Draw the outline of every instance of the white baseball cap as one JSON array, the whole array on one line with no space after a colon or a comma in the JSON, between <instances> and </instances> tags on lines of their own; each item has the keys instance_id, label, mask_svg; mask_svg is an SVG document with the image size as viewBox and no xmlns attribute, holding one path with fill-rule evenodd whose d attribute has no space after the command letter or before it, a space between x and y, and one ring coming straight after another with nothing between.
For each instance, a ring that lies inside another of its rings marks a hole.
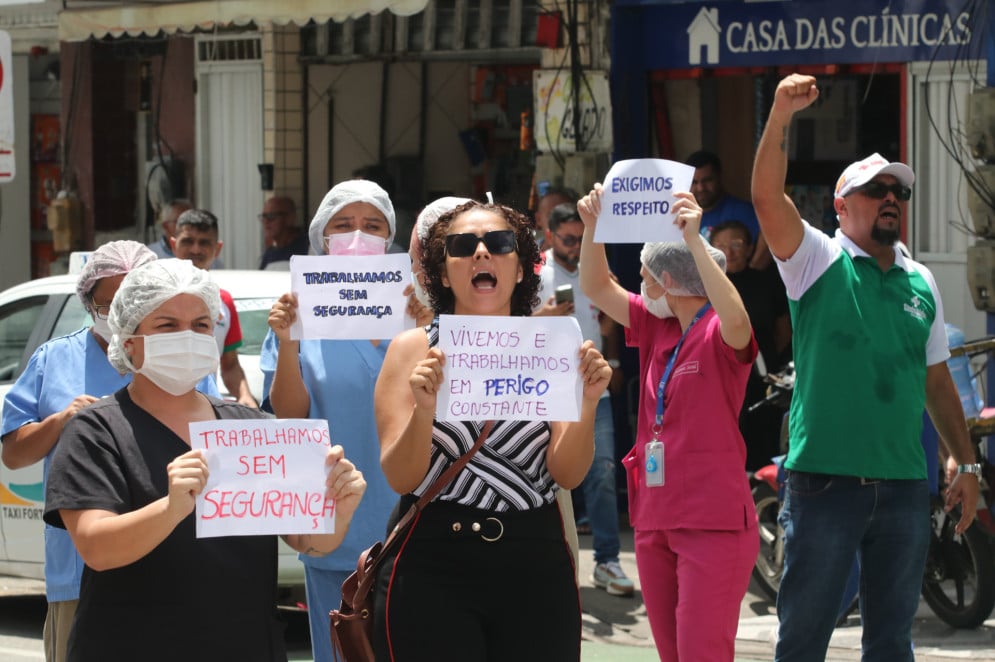
<instances>
[{"instance_id":1,"label":"white baseball cap","mask_svg":"<svg viewBox=\"0 0 995 662\"><path fill-rule=\"evenodd\" d=\"M850 164L843 172L836 184L835 191L835 198L842 198L880 174L889 174L897 178L902 185L911 187L915 180L915 174L909 166L900 162L889 162L877 152L863 159Z\"/></svg>"}]
</instances>

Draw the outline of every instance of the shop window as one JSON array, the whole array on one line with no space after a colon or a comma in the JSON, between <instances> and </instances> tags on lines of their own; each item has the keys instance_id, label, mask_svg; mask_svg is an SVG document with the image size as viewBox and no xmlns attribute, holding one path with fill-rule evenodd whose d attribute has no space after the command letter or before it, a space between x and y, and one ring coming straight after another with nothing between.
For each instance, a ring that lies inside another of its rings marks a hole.
<instances>
[{"instance_id":1,"label":"shop window","mask_svg":"<svg viewBox=\"0 0 995 662\"><path fill-rule=\"evenodd\" d=\"M435 50L455 50L458 45L457 9L455 0L436 0L435 5L436 31Z\"/></svg>"},{"instance_id":2,"label":"shop window","mask_svg":"<svg viewBox=\"0 0 995 662\"><path fill-rule=\"evenodd\" d=\"M426 43L425 20L424 11L407 18L406 46L405 50L414 51L421 51L428 50L428 44Z\"/></svg>"}]
</instances>

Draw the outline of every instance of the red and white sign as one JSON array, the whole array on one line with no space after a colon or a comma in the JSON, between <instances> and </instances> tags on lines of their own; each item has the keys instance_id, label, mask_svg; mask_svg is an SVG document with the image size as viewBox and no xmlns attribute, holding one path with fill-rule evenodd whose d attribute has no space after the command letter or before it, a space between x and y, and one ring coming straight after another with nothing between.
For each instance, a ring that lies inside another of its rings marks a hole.
<instances>
[{"instance_id":1,"label":"red and white sign","mask_svg":"<svg viewBox=\"0 0 995 662\"><path fill-rule=\"evenodd\" d=\"M0 183L9 182L14 178L15 170L14 145L14 114L12 84L12 65L11 42L9 34L5 31L0 31Z\"/></svg>"}]
</instances>

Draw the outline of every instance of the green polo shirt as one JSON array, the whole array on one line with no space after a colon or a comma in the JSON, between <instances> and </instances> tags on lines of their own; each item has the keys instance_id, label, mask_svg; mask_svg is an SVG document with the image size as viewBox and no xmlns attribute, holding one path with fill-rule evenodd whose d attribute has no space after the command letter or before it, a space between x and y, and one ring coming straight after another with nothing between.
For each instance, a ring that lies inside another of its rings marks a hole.
<instances>
[{"instance_id":1,"label":"green polo shirt","mask_svg":"<svg viewBox=\"0 0 995 662\"><path fill-rule=\"evenodd\" d=\"M796 379L790 414L790 448L785 467L792 470L891 479L926 479L926 465L921 439L925 394L926 367L948 357L940 299L933 277L926 268L896 252L895 264L883 272L875 261L840 232L833 239L807 226L805 238L792 259L778 263L788 289L792 322Z\"/></svg>"}]
</instances>

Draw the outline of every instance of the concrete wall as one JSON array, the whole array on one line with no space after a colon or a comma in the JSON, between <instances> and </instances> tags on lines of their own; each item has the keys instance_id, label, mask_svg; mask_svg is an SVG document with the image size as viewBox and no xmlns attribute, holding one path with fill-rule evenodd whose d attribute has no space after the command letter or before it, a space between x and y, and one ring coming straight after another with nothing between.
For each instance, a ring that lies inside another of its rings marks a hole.
<instances>
[{"instance_id":1,"label":"concrete wall","mask_svg":"<svg viewBox=\"0 0 995 662\"><path fill-rule=\"evenodd\" d=\"M340 65L314 65L309 67L307 76L309 92L307 120L309 211L313 211L329 188L337 182L350 177L355 169L378 163L382 154L385 158L418 155L421 115L421 75L426 74L425 131L423 170L425 192L448 191L464 195L470 190L470 167L458 133L469 126L470 64L463 62L431 62L422 67L421 63L405 62L385 65L378 61ZM380 144L381 106L385 115L384 146ZM388 78L386 100L382 103L382 83L385 72Z\"/></svg>"},{"instance_id":2,"label":"concrete wall","mask_svg":"<svg viewBox=\"0 0 995 662\"><path fill-rule=\"evenodd\" d=\"M298 206L300 220L305 223L310 216L303 207L305 192L305 153L308 149L304 142L303 115L303 68L299 61L300 49L300 30L292 25L285 26L267 25L261 27L263 60L263 141L265 162L274 164L274 192L293 198Z\"/></svg>"}]
</instances>

